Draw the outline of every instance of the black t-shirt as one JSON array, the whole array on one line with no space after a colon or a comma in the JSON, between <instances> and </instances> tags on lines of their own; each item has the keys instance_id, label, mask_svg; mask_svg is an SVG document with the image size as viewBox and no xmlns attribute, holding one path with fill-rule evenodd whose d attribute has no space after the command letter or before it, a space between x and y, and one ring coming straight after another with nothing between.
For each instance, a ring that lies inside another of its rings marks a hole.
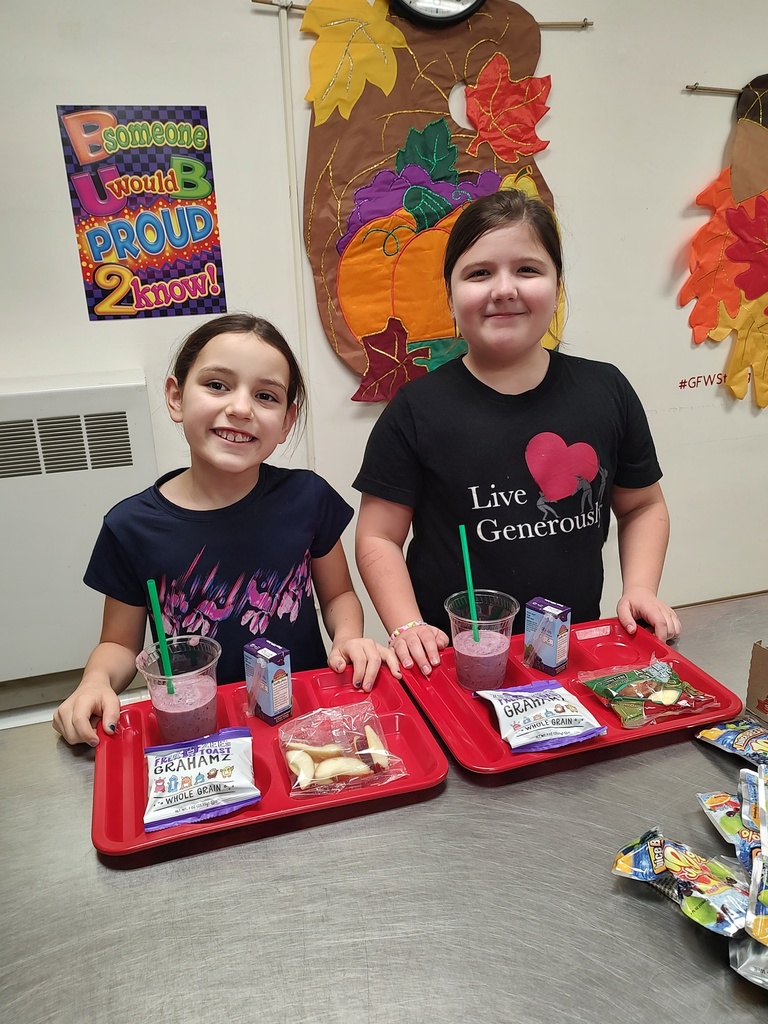
<instances>
[{"instance_id":1,"label":"black t-shirt","mask_svg":"<svg viewBox=\"0 0 768 1024\"><path fill-rule=\"evenodd\" d=\"M353 516L353 510L328 483L311 471L282 469L262 463L258 482L250 493L230 507L207 511L188 510L171 503L160 493L159 486L182 470L165 475L152 487L119 503L106 516L84 578L86 585L125 604L149 607L146 580L156 580L167 635L198 634L216 638L223 647L217 674L219 683L239 681L244 677L243 646L258 635L290 649L292 671L323 667L327 659L314 604L311 577L311 559L329 554Z\"/></svg>"},{"instance_id":2,"label":"black t-shirt","mask_svg":"<svg viewBox=\"0 0 768 1024\"><path fill-rule=\"evenodd\" d=\"M465 523L475 588L499 589L516 597L522 606L514 628L522 631L525 602L538 595L571 607L574 623L599 617L603 579L602 548L609 530L611 487L643 488L662 477L645 414L635 390L613 365L551 352L548 371L540 385L521 395L503 395L476 379L458 358L400 389L373 428L354 487L365 493L413 508L412 539L407 551L407 563L423 619L448 631L443 602L452 593L466 589L458 526Z\"/></svg>"}]
</instances>

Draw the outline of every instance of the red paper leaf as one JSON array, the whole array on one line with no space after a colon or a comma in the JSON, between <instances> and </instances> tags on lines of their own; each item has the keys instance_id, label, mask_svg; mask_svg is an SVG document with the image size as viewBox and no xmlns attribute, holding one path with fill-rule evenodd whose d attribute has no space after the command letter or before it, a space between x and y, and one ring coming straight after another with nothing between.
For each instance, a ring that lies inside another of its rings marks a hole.
<instances>
[{"instance_id":1,"label":"red paper leaf","mask_svg":"<svg viewBox=\"0 0 768 1024\"><path fill-rule=\"evenodd\" d=\"M726 249L726 255L731 261L749 264L748 269L739 274L735 279L735 283L741 287L748 301L758 298L768 293L768 198L760 194L755 200L754 219L750 218L748 211L742 207L727 211L726 216L728 226L737 240Z\"/></svg>"},{"instance_id":2,"label":"red paper leaf","mask_svg":"<svg viewBox=\"0 0 768 1024\"><path fill-rule=\"evenodd\" d=\"M549 143L538 138L534 127L548 109L546 102L551 86L551 77L540 78L529 77L512 81L509 62L504 54L498 52L485 65L478 76L477 85L465 88L467 117L478 133L467 149L469 155L476 156L479 145L486 141L498 157L510 163L516 163L521 156L529 156L545 148Z\"/></svg>"},{"instance_id":3,"label":"red paper leaf","mask_svg":"<svg viewBox=\"0 0 768 1024\"><path fill-rule=\"evenodd\" d=\"M427 367L414 362L415 357L419 356L423 358L430 354L427 348L418 348L411 352L407 351L407 333L399 318L390 318L384 331L363 337L362 343L368 357L368 367L358 390L352 397L352 401L375 402L390 400L398 389L409 380L423 376L428 372Z\"/></svg>"}]
</instances>

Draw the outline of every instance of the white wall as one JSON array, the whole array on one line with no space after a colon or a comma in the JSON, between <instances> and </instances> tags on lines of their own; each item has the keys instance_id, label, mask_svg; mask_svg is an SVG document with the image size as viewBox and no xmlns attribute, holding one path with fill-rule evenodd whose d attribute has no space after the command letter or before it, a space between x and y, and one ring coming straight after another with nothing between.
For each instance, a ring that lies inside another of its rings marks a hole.
<instances>
[{"instance_id":1,"label":"white wall","mask_svg":"<svg viewBox=\"0 0 768 1024\"><path fill-rule=\"evenodd\" d=\"M588 31L544 29L537 75L551 74L550 111L536 129L551 144L535 158L554 196L564 235L569 312L565 351L616 362L632 381L646 405L665 476L663 486L672 514L672 537L661 593L672 604L687 604L766 589L768 572L756 549L768 526L768 487L763 467L768 437L768 409L759 411L751 398L736 402L724 388L679 390L680 379L725 370L731 341L694 346L687 320L691 308L679 309L675 298L686 276L687 242L708 216L694 204L696 195L719 174L733 123L736 97L689 93L684 86L692 83L738 89L766 70L764 39L768 18L764 0L748 0L725 7L717 0L644 0L640 3L592 0L580 6L571 0L531 0L523 5L540 21L594 21ZM323 341L318 317L310 302L308 316L314 378L325 393L331 380L339 402L316 420L318 469L342 488L358 466L378 406L344 406L344 396L352 393L354 381ZM293 36L292 57L298 147L305 153L307 62L314 36ZM606 582L602 614L613 615L621 587L614 534L606 549ZM307 295L313 295L308 265L305 274Z\"/></svg>"},{"instance_id":2,"label":"white wall","mask_svg":"<svg viewBox=\"0 0 768 1024\"><path fill-rule=\"evenodd\" d=\"M551 111L539 125L539 135L552 141L536 159L555 197L564 232L570 313L566 350L616 362L632 380L647 406L663 467L674 527L663 592L672 603L688 603L766 589L766 572L756 544L768 529L768 491L763 467L768 417L748 400L735 403L723 389L678 390L679 379L724 369L730 342L692 346L686 310L677 309L676 294L684 277L685 245L706 215L692 206L696 194L720 172L736 99L685 92L687 82L737 88L765 70L766 0L723 5L720 0L646 0L634 4L605 0L532 0L525 6L540 20L592 20L589 31L544 30L538 74L552 74ZM300 316L290 231L290 187L281 90L278 15L246 0L136 0L128 7L104 0L7 0L0 12L0 84L5 98L0 198L3 233L1 375L11 377L142 367L149 381L159 470L184 463L184 446L162 407L161 387L171 351L197 320L182 317L92 324L87 318L56 116L56 103L198 103L208 109L228 308L252 310L272 319L297 342ZM356 506L350 485L379 407L349 402L357 378L335 357L319 326L308 264L304 259L311 417L317 468ZM301 175L310 118L304 102L312 37L299 36L300 15L289 20L295 138ZM611 614L619 590L615 559L611 552L603 613ZM307 464L307 445L302 442L291 457L293 465Z\"/></svg>"}]
</instances>

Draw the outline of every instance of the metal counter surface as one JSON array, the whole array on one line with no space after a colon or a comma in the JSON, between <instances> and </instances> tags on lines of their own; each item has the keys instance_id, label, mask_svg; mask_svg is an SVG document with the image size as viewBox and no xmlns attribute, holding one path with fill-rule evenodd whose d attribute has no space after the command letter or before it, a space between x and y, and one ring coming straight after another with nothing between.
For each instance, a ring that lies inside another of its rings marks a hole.
<instances>
[{"instance_id":1,"label":"metal counter surface","mask_svg":"<svg viewBox=\"0 0 768 1024\"><path fill-rule=\"evenodd\" d=\"M0 955L3 1019L18 1024L49 1022L251 1022L319 1024L453 1024L551 1024L558 1021L636 1024L657 1020L738 1024L767 1020L768 992L741 979L728 965L727 942L693 924L652 888L610 875L616 850L651 824L706 854L731 852L700 811L696 791L733 790L742 761L690 740L570 767L562 760L546 775L473 776L452 764L446 784L429 793L349 812L241 830L163 848L140 859L100 858L90 841L93 752L68 748L44 723L0 732L2 951ZM681 610L685 632L678 649L744 697L752 641L768 637L768 595Z\"/></svg>"}]
</instances>

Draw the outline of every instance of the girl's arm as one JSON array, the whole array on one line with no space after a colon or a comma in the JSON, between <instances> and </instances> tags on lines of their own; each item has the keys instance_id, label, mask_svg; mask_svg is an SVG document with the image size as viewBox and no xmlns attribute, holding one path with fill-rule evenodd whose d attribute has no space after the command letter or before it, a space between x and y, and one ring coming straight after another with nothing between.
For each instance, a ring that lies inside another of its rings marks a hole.
<instances>
[{"instance_id":1,"label":"girl's arm","mask_svg":"<svg viewBox=\"0 0 768 1024\"><path fill-rule=\"evenodd\" d=\"M53 726L69 744L84 742L95 748L99 741L95 726L100 717L107 732L115 732L120 712L120 703L117 696L130 684L136 673L135 658L142 649L145 635L147 613L145 608L128 605L106 596L100 642L87 661L79 687L57 708L53 718Z\"/></svg>"},{"instance_id":2,"label":"girl's arm","mask_svg":"<svg viewBox=\"0 0 768 1024\"><path fill-rule=\"evenodd\" d=\"M681 633L681 624L674 610L657 597L669 535L669 515L660 485L656 483L648 487L637 489L614 487L611 498L612 509L617 518L619 552L623 584L623 594L617 606L617 615L629 633L634 633L637 628L636 619L643 619L654 628L656 636L663 641L674 638Z\"/></svg>"},{"instance_id":3,"label":"girl's arm","mask_svg":"<svg viewBox=\"0 0 768 1024\"><path fill-rule=\"evenodd\" d=\"M436 627L423 623L403 554L403 548L412 520L412 508L365 494L362 498L356 533L356 558L359 571L370 596L387 631L391 633L410 623L420 623L405 629L394 641L393 647L404 667L409 668L416 663L425 676L430 674L432 667L440 664L439 650L448 645L448 636Z\"/></svg>"},{"instance_id":4,"label":"girl's arm","mask_svg":"<svg viewBox=\"0 0 768 1024\"><path fill-rule=\"evenodd\" d=\"M393 674L399 678L400 673L397 659L393 652L369 638L363 637L363 609L354 590L342 544L340 539L327 555L312 560L312 580L317 595L326 629L332 641L332 648L328 656L328 665L336 672L342 673L348 664L352 664L354 685L370 692L374 684L382 661L386 662Z\"/></svg>"}]
</instances>

